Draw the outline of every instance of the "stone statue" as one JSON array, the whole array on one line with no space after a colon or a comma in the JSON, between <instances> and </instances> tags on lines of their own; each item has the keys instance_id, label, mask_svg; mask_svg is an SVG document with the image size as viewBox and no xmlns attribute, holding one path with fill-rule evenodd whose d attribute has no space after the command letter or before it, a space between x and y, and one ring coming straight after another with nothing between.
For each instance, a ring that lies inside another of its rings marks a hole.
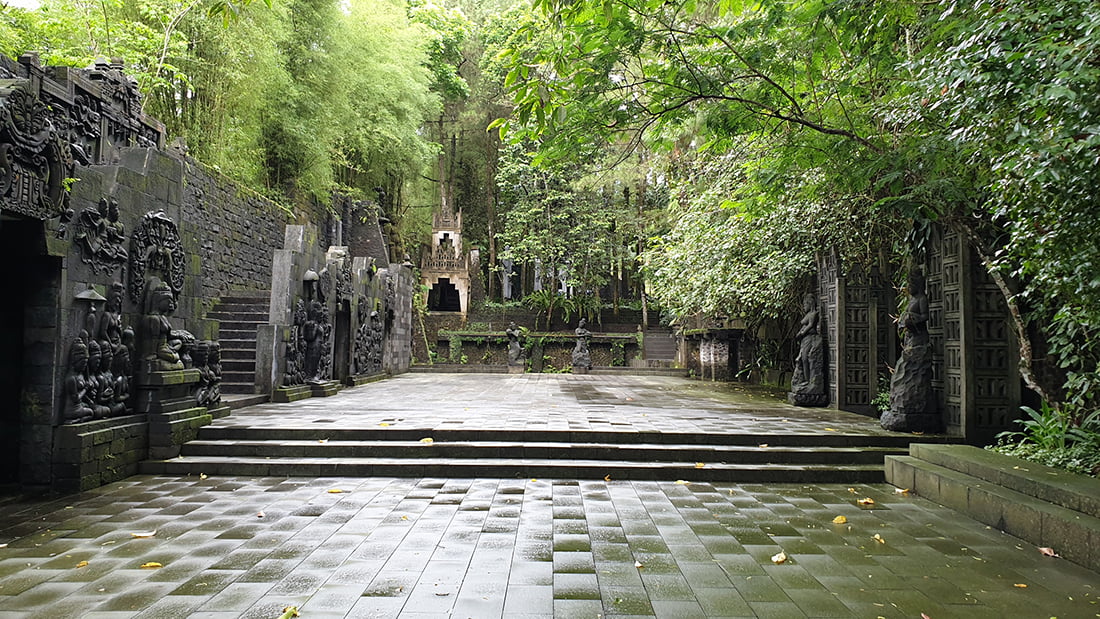
<instances>
[{"instance_id":1,"label":"stone statue","mask_svg":"<svg viewBox=\"0 0 1100 619\"><path fill-rule=\"evenodd\" d=\"M792 404L803 406L823 406L829 403L825 388L824 353L822 337L820 331L820 316L816 296L808 292L803 299L804 314L796 338L799 348L795 363L791 389L788 395L788 401Z\"/></svg>"},{"instance_id":2,"label":"stone statue","mask_svg":"<svg viewBox=\"0 0 1100 619\"><path fill-rule=\"evenodd\" d=\"M200 340L195 342L191 349L191 358L193 367L199 371L199 380L195 388L195 401L197 406L208 406L211 380L208 364L208 355L209 353L208 342L204 340Z\"/></svg>"},{"instance_id":3,"label":"stone statue","mask_svg":"<svg viewBox=\"0 0 1100 619\"><path fill-rule=\"evenodd\" d=\"M116 415L123 415L129 407L129 397L131 389L133 369L131 360L134 338L133 329L127 328L122 331L120 345L114 349L114 355L112 367L112 372L114 376L114 398L115 402L112 408Z\"/></svg>"},{"instance_id":4,"label":"stone statue","mask_svg":"<svg viewBox=\"0 0 1100 619\"><path fill-rule=\"evenodd\" d=\"M220 342L216 341L208 341L208 352L207 365L210 375L210 388L209 401L211 406L218 406L221 402L221 396L220 387L222 380L222 372Z\"/></svg>"},{"instance_id":5,"label":"stone statue","mask_svg":"<svg viewBox=\"0 0 1100 619\"><path fill-rule=\"evenodd\" d=\"M191 356L191 352L196 342L196 338L187 330L180 329L171 331L169 337L169 344L177 353L185 369L199 367L193 363Z\"/></svg>"},{"instance_id":6,"label":"stone statue","mask_svg":"<svg viewBox=\"0 0 1100 619\"><path fill-rule=\"evenodd\" d=\"M102 419L111 416L111 407L114 401L113 380L108 371L106 376L101 368L103 359L101 347L95 339L91 339L87 342L88 354L87 374L88 380L88 395L92 405L93 419Z\"/></svg>"},{"instance_id":7,"label":"stone statue","mask_svg":"<svg viewBox=\"0 0 1100 619\"><path fill-rule=\"evenodd\" d=\"M882 427L888 430L911 432L937 432L941 430L941 418L934 411L931 400L932 358L927 322L929 317L928 299L925 293L925 278L920 268L910 272L908 286L909 297L907 307L899 321L899 328L903 330L903 343L901 355L891 381L889 410L884 413L880 421Z\"/></svg>"},{"instance_id":8,"label":"stone statue","mask_svg":"<svg viewBox=\"0 0 1100 619\"><path fill-rule=\"evenodd\" d=\"M145 292L139 342L144 371L169 371L184 369L177 350L169 344L169 337L173 330L169 318L176 308L175 298L170 285L154 276L145 287Z\"/></svg>"},{"instance_id":9,"label":"stone statue","mask_svg":"<svg viewBox=\"0 0 1100 619\"><path fill-rule=\"evenodd\" d=\"M508 365L518 365L523 363L523 353L521 340L523 336L522 332L513 320L506 331L509 343L508 350Z\"/></svg>"},{"instance_id":10,"label":"stone statue","mask_svg":"<svg viewBox=\"0 0 1100 619\"><path fill-rule=\"evenodd\" d=\"M579 320L578 326L575 330L576 340L575 348L572 352L572 365L576 368L583 368L587 370L591 369L592 365L589 349L589 341L591 337L591 333L586 327L587 321L583 318Z\"/></svg>"},{"instance_id":11,"label":"stone statue","mask_svg":"<svg viewBox=\"0 0 1100 619\"><path fill-rule=\"evenodd\" d=\"M323 313L321 303L317 301L311 301L306 320L302 328L301 336L305 344L305 351L303 369L303 374L307 382L316 382L321 380L324 337Z\"/></svg>"},{"instance_id":12,"label":"stone statue","mask_svg":"<svg viewBox=\"0 0 1100 619\"><path fill-rule=\"evenodd\" d=\"M122 324L121 319L124 288L120 282L113 282L109 289L103 315L99 323L98 339L107 341L113 349L113 354L116 358L119 353L118 348L121 344L122 336Z\"/></svg>"},{"instance_id":13,"label":"stone statue","mask_svg":"<svg viewBox=\"0 0 1100 619\"><path fill-rule=\"evenodd\" d=\"M89 354L88 348L85 342L86 333L82 333L73 342L70 349L68 373L65 380L66 398L63 423L80 423L93 419L93 409L89 394L88 358Z\"/></svg>"}]
</instances>

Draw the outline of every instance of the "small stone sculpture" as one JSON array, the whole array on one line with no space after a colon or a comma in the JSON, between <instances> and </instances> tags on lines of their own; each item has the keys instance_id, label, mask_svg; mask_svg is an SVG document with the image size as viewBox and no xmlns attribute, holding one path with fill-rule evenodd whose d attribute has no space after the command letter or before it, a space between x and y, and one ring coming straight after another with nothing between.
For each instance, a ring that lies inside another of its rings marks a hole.
<instances>
[{"instance_id":1,"label":"small stone sculpture","mask_svg":"<svg viewBox=\"0 0 1100 619\"><path fill-rule=\"evenodd\" d=\"M144 365L143 370L148 372L159 371L168 371L184 369L178 353L168 342L173 330L168 317L173 313L176 307L174 295L168 284L156 277L152 277L145 287L145 295L139 342L141 346L141 359Z\"/></svg>"},{"instance_id":2,"label":"small stone sculpture","mask_svg":"<svg viewBox=\"0 0 1100 619\"><path fill-rule=\"evenodd\" d=\"M87 333L83 333L73 341L70 349L68 373L65 380L66 396L66 404L64 414L64 423L81 423L92 419L94 411L89 396L89 385L90 379L87 373L88 369L89 353L85 339Z\"/></svg>"},{"instance_id":3,"label":"small stone sculpture","mask_svg":"<svg viewBox=\"0 0 1100 619\"><path fill-rule=\"evenodd\" d=\"M587 370L591 369L592 365L589 349L589 341L591 337L591 333L586 327L587 322L583 318L579 321L578 326L575 330L576 340L575 348L572 352L572 365L576 368L583 368Z\"/></svg>"},{"instance_id":4,"label":"small stone sculpture","mask_svg":"<svg viewBox=\"0 0 1100 619\"><path fill-rule=\"evenodd\" d=\"M808 292L803 299L803 307L804 313L796 339L799 345L799 351L796 357L791 389L788 395L788 401L792 404L800 406L824 406L829 402L825 389L824 354L822 338L819 327L820 319L816 296Z\"/></svg>"},{"instance_id":5,"label":"small stone sculpture","mask_svg":"<svg viewBox=\"0 0 1100 619\"><path fill-rule=\"evenodd\" d=\"M509 343L508 350L508 365L519 365L523 363L523 355L521 339L523 335L521 331L513 320L506 331Z\"/></svg>"},{"instance_id":6,"label":"small stone sculpture","mask_svg":"<svg viewBox=\"0 0 1100 619\"><path fill-rule=\"evenodd\" d=\"M87 374L88 380L88 399L91 401L94 419L102 419L110 416L113 402L113 380L109 375L105 375L101 368L103 358L101 348L98 342L92 338L87 342L88 352Z\"/></svg>"},{"instance_id":7,"label":"small stone sculpture","mask_svg":"<svg viewBox=\"0 0 1100 619\"><path fill-rule=\"evenodd\" d=\"M938 432L941 428L941 419L932 409L930 398L931 392L932 362L927 322L929 317L928 300L925 291L925 280L921 270L915 269L910 273L908 285L909 296L907 309L900 318L899 327L904 330L902 353L891 381L889 410L884 413L880 421L882 427L888 430L910 432Z\"/></svg>"},{"instance_id":8,"label":"small stone sculpture","mask_svg":"<svg viewBox=\"0 0 1100 619\"><path fill-rule=\"evenodd\" d=\"M208 341L208 354L207 365L210 377L210 385L209 402L210 406L218 406L221 402L221 396L220 387L222 380L222 372L220 342L216 341Z\"/></svg>"},{"instance_id":9,"label":"small stone sculpture","mask_svg":"<svg viewBox=\"0 0 1100 619\"><path fill-rule=\"evenodd\" d=\"M307 382L317 382L321 380L324 337L323 313L321 303L317 301L312 301L307 315L307 319L302 328L301 336L305 343L305 349L303 373Z\"/></svg>"}]
</instances>

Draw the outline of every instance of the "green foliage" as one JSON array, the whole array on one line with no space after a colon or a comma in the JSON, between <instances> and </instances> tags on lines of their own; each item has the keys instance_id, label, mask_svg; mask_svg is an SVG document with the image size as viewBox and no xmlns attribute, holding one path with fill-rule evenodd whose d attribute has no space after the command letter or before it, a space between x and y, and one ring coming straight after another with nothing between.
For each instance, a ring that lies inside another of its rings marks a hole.
<instances>
[{"instance_id":1,"label":"green foliage","mask_svg":"<svg viewBox=\"0 0 1100 619\"><path fill-rule=\"evenodd\" d=\"M1077 473L1096 476L1100 474L1100 410L1077 420L1044 404L1040 413L1028 407L1022 407L1029 418L1018 421L1023 427L1022 431L1001 433L998 437L999 444L990 448L996 451Z\"/></svg>"}]
</instances>

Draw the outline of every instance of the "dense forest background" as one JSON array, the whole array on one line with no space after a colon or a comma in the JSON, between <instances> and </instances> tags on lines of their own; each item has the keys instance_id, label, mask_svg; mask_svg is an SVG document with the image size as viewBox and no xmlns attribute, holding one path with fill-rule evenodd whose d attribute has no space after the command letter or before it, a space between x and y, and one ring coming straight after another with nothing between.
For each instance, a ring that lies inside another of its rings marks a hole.
<instances>
[{"instance_id":1,"label":"dense forest background","mask_svg":"<svg viewBox=\"0 0 1100 619\"><path fill-rule=\"evenodd\" d=\"M948 226L969 238L1006 300L1021 347L1021 369L1028 386L1075 424L1100 405L1100 247L1096 233L1100 163L1100 7L1092 0L857 1L537 0L534 4L500 1L273 0L271 4L202 0L45 0L34 10L5 6L0 13L0 51L12 57L36 49L46 63L85 66L98 57L121 58L145 95L145 109L185 141L195 159L290 207L308 201L327 202L335 192L370 198L379 187L406 248L427 235L431 208L443 202L464 213L467 245L482 249L490 300L501 301L502 262L540 265L541 288L593 304L654 300L672 315L738 318L751 325L792 316L822 251L836 251L847 265L887 260L899 265L899 288L908 263L920 255L934 225Z\"/></svg>"}]
</instances>

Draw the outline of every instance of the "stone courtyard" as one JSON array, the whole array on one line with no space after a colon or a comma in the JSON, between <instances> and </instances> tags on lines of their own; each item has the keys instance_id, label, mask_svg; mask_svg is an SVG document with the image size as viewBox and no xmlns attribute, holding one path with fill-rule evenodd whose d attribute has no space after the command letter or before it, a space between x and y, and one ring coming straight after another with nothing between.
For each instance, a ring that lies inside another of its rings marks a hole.
<instances>
[{"instance_id":1,"label":"stone courtyard","mask_svg":"<svg viewBox=\"0 0 1100 619\"><path fill-rule=\"evenodd\" d=\"M1037 547L887 484L752 484L588 478L556 479L220 476L200 473L186 476L143 475L53 500L9 499L4 506L0 542L0 617L279 617L291 605L305 617L850 617L1100 617L1097 573L1039 552ZM404 375L321 399L244 408L216 425L323 425L345 427L387 424L434 428L457 424L467 429L548 425L564 428L615 425L630 436L686 428L713 432L766 431L776 436L790 425L802 433L884 433L868 418L822 410L821 419L788 417L793 407L729 387L661 378L583 376Z\"/></svg>"}]
</instances>

